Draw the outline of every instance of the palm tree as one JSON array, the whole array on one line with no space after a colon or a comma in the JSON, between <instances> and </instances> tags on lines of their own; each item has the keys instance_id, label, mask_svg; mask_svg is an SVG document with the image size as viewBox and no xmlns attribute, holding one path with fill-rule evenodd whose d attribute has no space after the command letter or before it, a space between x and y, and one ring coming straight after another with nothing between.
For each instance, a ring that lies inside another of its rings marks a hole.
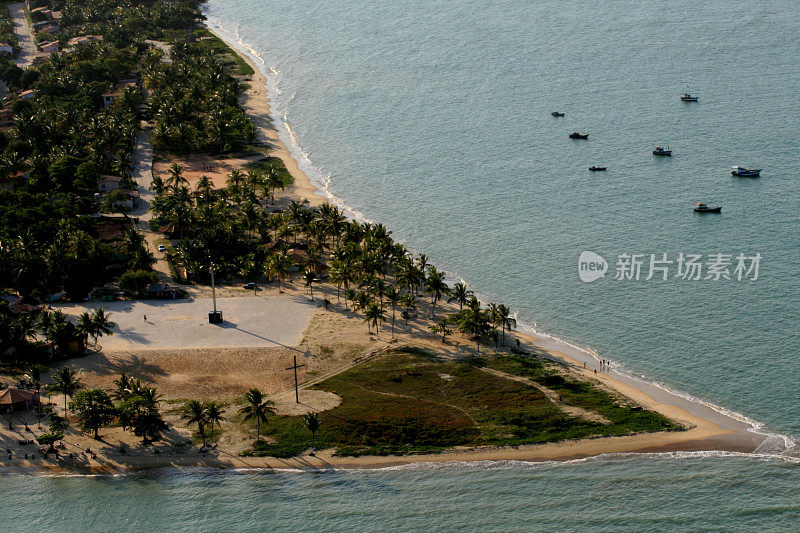
<instances>
[{"instance_id":1,"label":"palm tree","mask_svg":"<svg viewBox=\"0 0 800 533\"><path fill-rule=\"evenodd\" d=\"M320 422L317 413L312 413L307 414L304 418L307 428L311 431L312 435L312 448L314 448L315 434L319 428Z\"/></svg>"},{"instance_id":2,"label":"palm tree","mask_svg":"<svg viewBox=\"0 0 800 533\"><path fill-rule=\"evenodd\" d=\"M438 301L445 294L449 293L450 289L444 281L445 274L439 271L434 267L432 265L429 269L429 273L426 282L426 292L433 295L431 317L432 319L435 313L435 308Z\"/></svg>"},{"instance_id":3,"label":"palm tree","mask_svg":"<svg viewBox=\"0 0 800 533\"><path fill-rule=\"evenodd\" d=\"M489 329L488 322L487 313L480 308L480 304L474 296L470 301L468 307L458 314L458 318L459 322L458 327L461 332L475 337L478 355L480 355L480 343L481 337Z\"/></svg>"},{"instance_id":4,"label":"palm tree","mask_svg":"<svg viewBox=\"0 0 800 533\"><path fill-rule=\"evenodd\" d=\"M508 328L509 332L516 328L517 323L516 319L510 316L510 312L509 308L502 304L497 307L497 316L499 320L502 331L502 343L505 347L505 330Z\"/></svg>"},{"instance_id":5,"label":"palm tree","mask_svg":"<svg viewBox=\"0 0 800 533\"><path fill-rule=\"evenodd\" d=\"M402 298L402 293L398 290L396 286L391 285L386 288L384 295L388 303L391 307L392 311L391 330L391 334L394 339L394 329L396 308L400 302Z\"/></svg>"},{"instance_id":6,"label":"palm tree","mask_svg":"<svg viewBox=\"0 0 800 533\"><path fill-rule=\"evenodd\" d=\"M405 327L406 333L408 330L408 325L409 309L417 309L416 299L413 293L409 292L402 297L401 302L403 307L406 312L404 316L405 323Z\"/></svg>"},{"instance_id":7,"label":"palm tree","mask_svg":"<svg viewBox=\"0 0 800 533\"><path fill-rule=\"evenodd\" d=\"M188 185L188 180L183 177L183 166L179 164L175 163L170 167L169 172L169 176L165 184L172 187L174 189L178 189L179 186L184 185Z\"/></svg>"},{"instance_id":8,"label":"palm tree","mask_svg":"<svg viewBox=\"0 0 800 533\"><path fill-rule=\"evenodd\" d=\"M91 322L90 321L91 328L87 333L93 338L95 345L99 337L103 335L113 335L113 329L117 325L109 319L110 315L106 313L103 308L98 308L91 314L90 318Z\"/></svg>"},{"instance_id":9,"label":"palm tree","mask_svg":"<svg viewBox=\"0 0 800 533\"><path fill-rule=\"evenodd\" d=\"M264 400L263 392L256 388L252 388L243 396L246 402L245 406L241 408L239 412L244 415L243 420L246 421L255 420L257 424L257 436L256 441L260 440L260 426L262 422L266 423L268 414L276 412L273 407L274 403L268 400Z\"/></svg>"},{"instance_id":10,"label":"palm tree","mask_svg":"<svg viewBox=\"0 0 800 533\"><path fill-rule=\"evenodd\" d=\"M435 333L440 333L442 336L442 343L445 343L446 336L451 334L452 330L448 327L450 323L450 321L447 317L443 317L438 321L436 325L430 326L431 330Z\"/></svg>"},{"instance_id":11,"label":"palm tree","mask_svg":"<svg viewBox=\"0 0 800 533\"><path fill-rule=\"evenodd\" d=\"M385 318L382 311L379 306L376 302L370 302L367 306L364 311L365 319L364 321L368 323L368 327L370 324L374 324L376 331L376 338L379 339L379 332L380 322L385 321Z\"/></svg>"},{"instance_id":12,"label":"palm tree","mask_svg":"<svg viewBox=\"0 0 800 533\"><path fill-rule=\"evenodd\" d=\"M291 259L287 254L283 253L275 254L270 257L267 262L266 269L268 277L275 276L278 280L279 292L283 292L282 285L282 280L289 275L293 266Z\"/></svg>"},{"instance_id":13,"label":"palm tree","mask_svg":"<svg viewBox=\"0 0 800 533\"><path fill-rule=\"evenodd\" d=\"M453 287L451 291L451 295L448 299L448 302L458 301L459 305L459 310L463 310L463 305L467 303L469 299L473 294L473 292L467 288L466 284L462 282L457 282Z\"/></svg>"},{"instance_id":14,"label":"palm tree","mask_svg":"<svg viewBox=\"0 0 800 533\"><path fill-rule=\"evenodd\" d=\"M187 421L188 424L196 424L201 437L202 445L205 446L205 425L208 421L206 409L204 405L197 400L189 400L184 405L181 411L181 418Z\"/></svg>"},{"instance_id":15,"label":"palm tree","mask_svg":"<svg viewBox=\"0 0 800 533\"><path fill-rule=\"evenodd\" d=\"M61 367L53 376L53 382L46 387L47 393L56 393L64 395L64 404L65 418L68 413L67 406L67 399L84 387L77 375L77 371L66 367Z\"/></svg>"},{"instance_id":16,"label":"palm tree","mask_svg":"<svg viewBox=\"0 0 800 533\"><path fill-rule=\"evenodd\" d=\"M217 424L221 428L221 422L227 419L223 414L224 412L224 406L217 402L212 401L205 404L206 419L212 428L209 436L211 441L213 437L214 424Z\"/></svg>"},{"instance_id":17,"label":"palm tree","mask_svg":"<svg viewBox=\"0 0 800 533\"><path fill-rule=\"evenodd\" d=\"M304 273L304 277L306 284L310 290L310 298L312 301L314 300L313 295L313 284L316 280L316 274L312 270L308 270Z\"/></svg>"},{"instance_id":18,"label":"palm tree","mask_svg":"<svg viewBox=\"0 0 800 533\"><path fill-rule=\"evenodd\" d=\"M347 302L349 299L352 303L352 310L350 310L350 317L356 310L356 299L359 292L352 288L345 289L345 298L346 310L347 308Z\"/></svg>"}]
</instances>

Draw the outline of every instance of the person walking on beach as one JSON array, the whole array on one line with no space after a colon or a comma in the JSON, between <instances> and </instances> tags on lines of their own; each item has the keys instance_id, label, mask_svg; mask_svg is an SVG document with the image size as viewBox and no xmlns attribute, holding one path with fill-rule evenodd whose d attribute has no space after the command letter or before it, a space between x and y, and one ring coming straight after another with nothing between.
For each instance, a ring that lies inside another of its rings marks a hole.
<instances>
[{"instance_id":1,"label":"person walking on beach","mask_svg":"<svg viewBox=\"0 0 800 533\"><path fill-rule=\"evenodd\" d=\"M145 313L143 316L144 322L147 322L147 318Z\"/></svg>"}]
</instances>

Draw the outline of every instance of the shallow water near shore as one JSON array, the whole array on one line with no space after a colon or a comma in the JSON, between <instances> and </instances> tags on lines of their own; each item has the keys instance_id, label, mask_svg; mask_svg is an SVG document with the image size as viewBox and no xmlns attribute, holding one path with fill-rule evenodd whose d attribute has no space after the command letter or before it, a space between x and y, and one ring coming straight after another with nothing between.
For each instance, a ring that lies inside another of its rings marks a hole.
<instances>
[{"instance_id":1,"label":"shallow water near shore","mask_svg":"<svg viewBox=\"0 0 800 533\"><path fill-rule=\"evenodd\" d=\"M793 51L800 48L800 6L795 2L712 1L703 3L608 2L379 3L345 0L333 3L212 0L205 8L210 21L260 58L273 86L274 111L288 123L302 167L355 212L385 224L395 236L448 272L449 280L464 277L484 300L508 303L531 326L591 349L629 371L743 415L790 439L773 439L774 453L800 436L799 370L800 160L800 65ZM783 459L710 454L600 458L563 464L428 465L402 469L327 473L164 471L110 478L1 477L6 501L0 519L14 530L53 526L60 530L167 527L186 530L287 528L305 530L411 528L523 530L796 529L800 526L799 465ZM758 281L612 281L617 254L668 254L674 260L679 253L763 255ZM578 279L577 259L584 249L599 253L610 264L606 279L587 284ZM760 180L731 178L731 165L764 167ZM690 208L699 200L723 205L722 215L695 215ZM655 159L649 150L669 140L674 157ZM696 105L678 100L687 85L702 98ZM588 142L567 139L572 130L591 133ZM590 165L608 166L606 173L587 172Z\"/></svg>"},{"instance_id":2,"label":"shallow water near shore","mask_svg":"<svg viewBox=\"0 0 800 533\"><path fill-rule=\"evenodd\" d=\"M800 511L800 503L795 496L800 470L786 462L732 457L690 457L679 459L656 456L648 459L615 457L558 464L517 463L441 465L436 469L422 466L387 470L264 473L205 470L182 471L168 470L108 478L0 477L0 488L5 496L0 517L6 531L54 530L61 531L113 530L117 531L168 530L200 531L223 530L251 531L276 530L309 531L460 530L531 531L595 530L618 531L668 530L672 531L793 529Z\"/></svg>"}]
</instances>

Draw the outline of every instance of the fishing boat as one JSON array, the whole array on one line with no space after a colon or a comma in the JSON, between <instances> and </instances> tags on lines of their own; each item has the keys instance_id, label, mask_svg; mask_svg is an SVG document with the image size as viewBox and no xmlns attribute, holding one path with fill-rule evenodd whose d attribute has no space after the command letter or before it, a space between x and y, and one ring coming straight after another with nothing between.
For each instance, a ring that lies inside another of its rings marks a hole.
<instances>
[{"instance_id":1,"label":"fishing boat","mask_svg":"<svg viewBox=\"0 0 800 533\"><path fill-rule=\"evenodd\" d=\"M689 92L685 93L681 96L681 100L685 102L698 102L700 97L696 96L692 96Z\"/></svg>"},{"instance_id":2,"label":"fishing boat","mask_svg":"<svg viewBox=\"0 0 800 533\"><path fill-rule=\"evenodd\" d=\"M750 169L743 167L737 166L733 166L731 173L733 176L744 177L756 177L760 176L761 169Z\"/></svg>"},{"instance_id":3,"label":"fishing boat","mask_svg":"<svg viewBox=\"0 0 800 533\"><path fill-rule=\"evenodd\" d=\"M663 156L671 156L673 152L669 148L668 144L663 147L661 146L655 146L652 152L654 154L652 155Z\"/></svg>"},{"instance_id":4,"label":"fishing boat","mask_svg":"<svg viewBox=\"0 0 800 533\"><path fill-rule=\"evenodd\" d=\"M695 203L694 206L694 211L702 213L721 213L721 206L711 206L704 203Z\"/></svg>"},{"instance_id":5,"label":"fishing boat","mask_svg":"<svg viewBox=\"0 0 800 533\"><path fill-rule=\"evenodd\" d=\"M572 132L574 133L569 134L569 138L574 139L588 139L589 134L583 134L576 132Z\"/></svg>"},{"instance_id":6,"label":"fishing boat","mask_svg":"<svg viewBox=\"0 0 800 533\"><path fill-rule=\"evenodd\" d=\"M591 171L606 171L607 169L607 167L602 167L593 166L589 167L590 172Z\"/></svg>"},{"instance_id":7,"label":"fishing boat","mask_svg":"<svg viewBox=\"0 0 800 533\"><path fill-rule=\"evenodd\" d=\"M565 115L564 113L556 111L551 112L551 116L556 117L564 117Z\"/></svg>"}]
</instances>

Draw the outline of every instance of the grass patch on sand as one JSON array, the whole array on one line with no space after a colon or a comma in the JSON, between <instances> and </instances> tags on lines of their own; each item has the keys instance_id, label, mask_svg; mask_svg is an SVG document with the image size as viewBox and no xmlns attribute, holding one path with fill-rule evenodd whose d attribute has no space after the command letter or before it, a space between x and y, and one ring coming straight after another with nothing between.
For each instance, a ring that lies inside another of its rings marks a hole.
<instances>
[{"instance_id":1,"label":"grass patch on sand","mask_svg":"<svg viewBox=\"0 0 800 533\"><path fill-rule=\"evenodd\" d=\"M254 74L253 68L245 61L229 46L206 28L200 28L194 31L196 37L200 40L196 43L199 47L211 50L214 54L218 55L227 68L231 70L234 75L250 75Z\"/></svg>"},{"instance_id":2,"label":"grass patch on sand","mask_svg":"<svg viewBox=\"0 0 800 533\"><path fill-rule=\"evenodd\" d=\"M391 352L383 357L365 362L320 383L316 388L330 391L342 396L342 403L332 410L319 413L320 425L315 441L316 448L335 448L338 455L374 455L428 453L456 446L502 445L507 446L550 442L595 437L681 429L663 416L632 405L590 383L582 382L561 374L557 367L546 365L534 359L497 356L484 359L485 365L504 372L531 378L557 392L565 403L596 412L612 422L608 424L568 415L534 386L487 373L471 362L436 360L420 349ZM268 440L249 453L285 457L298 454L311 447L311 436L302 417L273 417L263 431Z\"/></svg>"},{"instance_id":3,"label":"grass patch on sand","mask_svg":"<svg viewBox=\"0 0 800 533\"><path fill-rule=\"evenodd\" d=\"M244 167L247 169L260 169L265 170L271 167L275 168L277 171L281 181L284 187L289 187L294 184L294 178L288 170L282 159L273 156L269 156L261 160L249 163Z\"/></svg>"}]
</instances>

